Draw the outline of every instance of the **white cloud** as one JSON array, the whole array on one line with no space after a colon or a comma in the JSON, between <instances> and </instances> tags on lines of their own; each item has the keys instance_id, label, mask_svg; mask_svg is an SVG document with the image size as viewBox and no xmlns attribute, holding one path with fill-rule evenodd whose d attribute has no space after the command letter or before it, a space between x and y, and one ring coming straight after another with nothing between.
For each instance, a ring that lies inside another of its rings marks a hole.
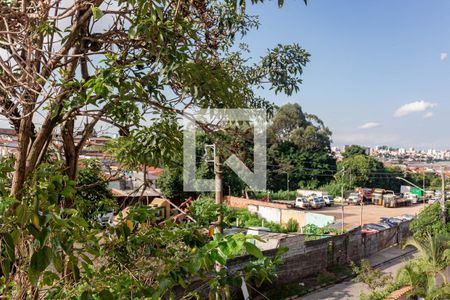
<instances>
[{"instance_id":1,"label":"white cloud","mask_svg":"<svg viewBox=\"0 0 450 300\"><path fill-rule=\"evenodd\" d=\"M368 129L375 128L380 126L380 124L375 122L368 122L362 125L358 127L361 129Z\"/></svg>"},{"instance_id":2,"label":"white cloud","mask_svg":"<svg viewBox=\"0 0 450 300\"><path fill-rule=\"evenodd\" d=\"M420 100L422 101L417 101L405 104L400 107L395 111L394 116L397 117L401 117L417 112L422 112L432 108L436 106L437 104Z\"/></svg>"},{"instance_id":3,"label":"white cloud","mask_svg":"<svg viewBox=\"0 0 450 300\"><path fill-rule=\"evenodd\" d=\"M434 114L434 113L430 111L428 112L424 115L424 118L429 118L433 116Z\"/></svg>"},{"instance_id":4,"label":"white cloud","mask_svg":"<svg viewBox=\"0 0 450 300\"><path fill-rule=\"evenodd\" d=\"M446 59L447 59L448 55L449 54L445 52L441 52L443 53L440 53L440 60L442 61Z\"/></svg>"}]
</instances>

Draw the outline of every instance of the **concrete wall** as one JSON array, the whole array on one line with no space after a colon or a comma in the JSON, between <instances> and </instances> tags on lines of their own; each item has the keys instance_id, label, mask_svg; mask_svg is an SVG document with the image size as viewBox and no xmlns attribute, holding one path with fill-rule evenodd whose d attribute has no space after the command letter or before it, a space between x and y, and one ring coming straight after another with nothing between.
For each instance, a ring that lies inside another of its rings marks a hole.
<instances>
[{"instance_id":1,"label":"concrete wall","mask_svg":"<svg viewBox=\"0 0 450 300\"><path fill-rule=\"evenodd\" d=\"M320 227L326 226L335 221L335 217L316 213L307 212L289 208L287 204L266 202L255 200L250 200L243 198L228 196L224 197L225 203L231 207L238 208L247 208L251 213L256 213L261 217L269 221L279 224L286 224L291 218L298 222L300 227L310 224L313 224Z\"/></svg>"},{"instance_id":2,"label":"concrete wall","mask_svg":"<svg viewBox=\"0 0 450 300\"><path fill-rule=\"evenodd\" d=\"M305 214L305 225L308 224L313 224L319 227L324 227L334 222L335 221L335 217L321 214L308 212L306 213Z\"/></svg>"},{"instance_id":3,"label":"concrete wall","mask_svg":"<svg viewBox=\"0 0 450 300\"><path fill-rule=\"evenodd\" d=\"M362 234L359 228L353 230L342 235L311 241L304 241L298 237L289 237L283 240L283 245L289 246L289 250L284 256L283 264L278 267L278 277L277 281L280 283L289 283L296 282L300 279L316 273L328 267L338 264L342 264L352 261L358 261L363 258L367 257L383 249L402 242L410 235L409 226L409 222L404 222L399 226L387 229L371 235ZM244 263L252 259L250 256L243 256L229 261L229 268L236 270L243 267ZM266 256L274 256L277 250L268 250L264 252Z\"/></svg>"},{"instance_id":4,"label":"concrete wall","mask_svg":"<svg viewBox=\"0 0 450 300\"><path fill-rule=\"evenodd\" d=\"M300 227L302 227L306 225L305 218L306 215L305 212L297 210L289 209L284 209L283 211L282 209L281 219L281 223L284 224L288 224L286 223L290 220L288 219L293 219L297 221L298 222Z\"/></svg>"}]
</instances>

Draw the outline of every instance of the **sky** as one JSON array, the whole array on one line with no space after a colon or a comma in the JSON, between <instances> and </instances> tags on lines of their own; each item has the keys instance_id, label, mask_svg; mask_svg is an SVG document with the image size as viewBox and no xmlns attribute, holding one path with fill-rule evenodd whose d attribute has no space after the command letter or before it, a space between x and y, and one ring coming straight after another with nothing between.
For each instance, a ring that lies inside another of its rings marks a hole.
<instances>
[{"instance_id":1,"label":"sky","mask_svg":"<svg viewBox=\"0 0 450 300\"><path fill-rule=\"evenodd\" d=\"M260 29L252 31L242 40L250 46L252 57L258 57L277 44L298 43L311 54L310 63L304 68L303 83L299 92L291 97L281 94L275 95L268 90L259 91L263 96L279 105L289 102L299 103L306 112L318 115L332 131L334 145L358 144L368 146L384 145L422 149L450 149L450 134L448 124L450 114L450 0L423 1L415 0L310 0L307 7L299 0L286 0L283 8L279 9L276 0L249 7L249 14L260 15Z\"/></svg>"}]
</instances>

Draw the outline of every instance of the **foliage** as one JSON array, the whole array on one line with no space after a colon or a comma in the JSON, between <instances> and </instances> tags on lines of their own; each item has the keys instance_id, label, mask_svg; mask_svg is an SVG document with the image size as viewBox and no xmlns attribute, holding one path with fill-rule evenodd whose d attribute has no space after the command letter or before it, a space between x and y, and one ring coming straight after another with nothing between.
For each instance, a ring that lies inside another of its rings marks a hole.
<instances>
[{"instance_id":1,"label":"foliage","mask_svg":"<svg viewBox=\"0 0 450 300\"><path fill-rule=\"evenodd\" d=\"M345 183L341 181L341 182L334 180L332 181L326 185L322 186L323 191L324 190L330 195L334 197L340 197L342 196L342 192L346 193L346 187Z\"/></svg>"},{"instance_id":2,"label":"foliage","mask_svg":"<svg viewBox=\"0 0 450 300\"><path fill-rule=\"evenodd\" d=\"M358 155L366 155L366 149L360 146L356 145L351 145L347 147L346 148L342 155L343 155L344 160L345 159Z\"/></svg>"},{"instance_id":3,"label":"foliage","mask_svg":"<svg viewBox=\"0 0 450 300\"><path fill-rule=\"evenodd\" d=\"M432 235L429 233L424 237L408 239L404 246L413 246L419 251L420 255L416 262L421 265L422 272L436 276L438 273L442 278L444 282L448 282L448 279L445 274L445 270L450 264L450 243L448 233Z\"/></svg>"},{"instance_id":4,"label":"foliage","mask_svg":"<svg viewBox=\"0 0 450 300\"><path fill-rule=\"evenodd\" d=\"M26 188L21 202L13 202L0 216L0 221L3 225L0 230L2 243L1 260L1 268L3 276L3 294L9 297L24 298L28 295L36 298L40 286L50 286L55 283L79 279L82 272L87 272L92 266L92 261L88 256L97 254L97 231L91 228L75 209L67 209L60 207L57 203L64 203L65 199L75 197L75 183L62 173L61 164L42 164L26 183Z\"/></svg>"},{"instance_id":5,"label":"foliage","mask_svg":"<svg viewBox=\"0 0 450 300\"><path fill-rule=\"evenodd\" d=\"M88 194L77 193L76 185L92 181L96 175L89 171L77 171L79 155L101 120L119 130L121 137L110 144L109 150L121 165L133 170L148 166L171 165L180 153L181 135L177 120L200 108L222 108L271 107L268 101L256 95L253 88L267 87L291 95L299 89L301 75L310 55L298 45L277 45L258 60L233 52L236 37L241 37L258 24L256 19L246 14L245 1L179 1L176 5L166 0L94 1L81 0L61 6L61 0L53 0L41 6L33 2L1 1L0 6L4 22L0 26L0 49L5 62L0 70L0 106L18 134L18 150L14 168L1 168L13 172L12 182L0 182L2 191L12 195L2 195L1 236L3 293L6 298L98 298L102 299L160 297L176 285L185 287L188 280L199 277L209 285L212 293L227 294L228 286L237 283L236 274L228 274L225 268L216 268L218 264L224 265L228 258L247 252L261 260L261 253L243 235L219 236L198 248L190 245L199 231L194 228L155 227L145 223L136 228L132 223L148 215L138 208L122 223L108 232L100 232L83 218L99 208L82 202L91 196L97 199L102 196L92 191ZM59 132L62 142L62 164L44 164L43 160L54 147L55 130ZM35 124L37 114L42 115L42 126ZM273 267L267 262L254 266Z\"/></svg>"},{"instance_id":6,"label":"foliage","mask_svg":"<svg viewBox=\"0 0 450 300\"><path fill-rule=\"evenodd\" d=\"M297 196L297 192L295 191L289 191L279 190L281 191L273 192L256 192L255 195L256 199L260 199L266 197L270 197L271 200L295 200L295 199Z\"/></svg>"},{"instance_id":7,"label":"foliage","mask_svg":"<svg viewBox=\"0 0 450 300\"><path fill-rule=\"evenodd\" d=\"M256 213L252 213L245 209L235 209L231 210L229 215L224 217L228 221L230 225L235 224L239 227L247 228L252 227L264 227L268 228L272 232L286 232L286 229L282 225L272 222L270 222L260 217Z\"/></svg>"},{"instance_id":8,"label":"foliage","mask_svg":"<svg viewBox=\"0 0 450 300\"><path fill-rule=\"evenodd\" d=\"M298 221L291 218L290 220L289 218L287 225L286 223L286 228L287 232L298 232L299 226L299 225Z\"/></svg>"},{"instance_id":9,"label":"foliage","mask_svg":"<svg viewBox=\"0 0 450 300\"><path fill-rule=\"evenodd\" d=\"M444 224L441 217L441 210L440 203L436 202L428 206L422 211L418 215L410 224L410 228L413 233L415 238L426 238L429 234L433 235L448 234L450 233L450 223ZM450 204L446 205L450 208Z\"/></svg>"},{"instance_id":10,"label":"foliage","mask_svg":"<svg viewBox=\"0 0 450 300\"><path fill-rule=\"evenodd\" d=\"M151 126L141 127L133 131L127 136L112 140L109 144L108 149L121 164L128 169L135 170L143 166L152 166L169 165L181 157L180 151L182 143L182 136L180 127L177 123L173 115L164 114L164 115L154 119Z\"/></svg>"},{"instance_id":11,"label":"foliage","mask_svg":"<svg viewBox=\"0 0 450 300\"><path fill-rule=\"evenodd\" d=\"M408 246L412 246L416 248L421 256L409 262L397 272L395 281L388 285L383 289L364 296L364 299L384 299L392 292L397 289L407 285L412 286L412 290L409 294L413 297L421 297L425 299L447 299L450 295L450 286L445 271L450 264L450 245L448 237L448 233L444 234L436 232L434 234L430 231L422 235L412 237L405 243L404 247ZM437 278L441 277L442 286L437 284Z\"/></svg>"},{"instance_id":12,"label":"foliage","mask_svg":"<svg viewBox=\"0 0 450 300\"><path fill-rule=\"evenodd\" d=\"M107 183L102 176L101 163L97 160L92 159L83 161L83 167L79 170L77 178L77 189L75 205L80 215L87 219L91 219L104 212L114 210L117 208L117 204L113 198Z\"/></svg>"},{"instance_id":13,"label":"foliage","mask_svg":"<svg viewBox=\"0 0 450 300\"><path fill-rule=\"evenodd\" d=\"M316 188L330 181L330 176L336 168L336 163L331 154L330 146L331 140L331 132L317 116L304 113L298 104L286 104L278 109L268 130L268 142L271 145L268 150L268 188L271 190L280 190L285 189L288 185L290 190L294 190L298 188Z\"/></svg>"},{"instance_id":14,"label":"foliage","mask_svg":"<svg viewBox=\"0 0 450 300\"><path fill-rule=\"evenodd\" d=\"M368 260L362 259L359 266L352 262L351 261L351 265L353 272L357 275L354 279L355 282L360 282L364 283L372 290L383 287L389 282L392 281L392 276L382 273L380 269L372 268Z\"/></svg>"},{"instance_id":15,"label":"foliage","mask_svg":"<svg viewBox=\"0 0 450 300\"><path fill-rule=\"evenodd\" d=\"M376 173L382 172L384 169L383 164L374 158L370 156L363 154L357 154L341 160L338 165L340 170L346 170L338 175L339 180L345 181L346 186L351 187L370 187L376 183L374 179ZM343 179L339 178L342 177Z\"/></svg>"},{"instance_id":16,"label":"foliage","mask_svg":"<svg viewBox=\"0 0 450 300\"><path fill-rule=\"evenodd\" d=\"M206 197L200 197L191 204L190 209L191 215L201 226L207 226L217 221L220 214L222 213L225 217L225 222L229 222L228 217L231 212L229 207L225 205L216 204L214 200L210 198Z\"/></svg>"},{"instance_id":17,"label":"foliage","mask_svg":"<svg viewBox=\"0 0 450 300\"><path fill-rule=\"evenodd\" d=\"M179 199L184 200L189 194L183 191L183 184L182 173L180 168L172 167L165 167L162 175L157 178L156 182L156 186L160 189L162 194L167 198L172 199Z\"/></svg>"},{"instance_id":18,"label":"foliage","mask_svg":"<svg viewBox=\"0 0 450 300\"><path fill-rule=\"evenodd\" d=\"M320 238L320 236L325 235L333 235L341 233L337 229L328 227L319 227L313 224L309 224L302 227L302 233L304 234L313 236L313 239Z\"/></svg>"}]
</instances>

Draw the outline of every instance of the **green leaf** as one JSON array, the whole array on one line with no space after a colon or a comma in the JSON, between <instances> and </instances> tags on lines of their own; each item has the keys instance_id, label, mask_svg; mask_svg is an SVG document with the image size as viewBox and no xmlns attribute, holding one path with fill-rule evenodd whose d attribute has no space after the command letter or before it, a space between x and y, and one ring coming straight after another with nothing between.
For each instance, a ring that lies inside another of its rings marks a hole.
<instances>
[{"instance_id":1,"label":"green leaf","mask_svg":"<svg viewBox=\"0 0 450 300\"><path fill-rule=\"evenodd\" d=\"M260 249L253 244L248 242L245 242L244 245L247 252L253 256L257 258L263 258L263 255Z\"/></svg>"},{"instance_id":2,"label":"green leaf","mask_svg":"<svg viewBox=\"0 0 450 300\"><path fill-rule=\"evenodd\" d=\"M29 215L28 214L27 207L23 204L21 204L17 206L16 211L17 220L20 225L24 225L28 220Z\"/></svg>"},{"instance_id":3,"label":"green leaf","mask_svg":"<svg viewBox=\"0 0 450 300\"><path fill-rule=\"evenodd\" d=\"M63 270L63 261L61 257L58 253L54 253L52 256L52 261L55 268L58 272L62 272Z\"/></svg>"},{"instance_id":4,"label":"green leaf","mask_svg":"<svg viewBox=\"0 0 450 300\"><path fill-rule=\"evenodd\" d=\"M102 300L113 300L115 299L113 295L109 290L106 289L102 290L99 294L99 298Z\"/></svg>"},{"instance_id":5,"label":"green leaf","mask_svg":"<svg viewBox=\"0 0 450 300\"><path fill-rule=\"evenodd\" d=\"M92 7L92 12L94 19L94 20L98 20L99 19L104 15L103 11L98 8L99 7Z\"/></svg>"},{"instance_id":6,"label":"green leaf","mask_svg":"<svg viewBox=\"0 0 450 300\"><path fill-rule=\"evenodd\" d=\"M43 273L43 283L48 286L51 286L54 282L59 280L59 276L53 272L47 271Z\"/></svg>"},{"instance_id":7,"label":"green leaf","mask_svg":"<svg viewBox=\"0 0 450 300\"><path fill-rule=\"evenodd\" d=\"M12 261L15 261L15 247L14 242L12 236L8 233L3 233L2 238L3 244L5 245L7 257Z\"/></svg>"},{"instance_id":8,"label":"green leaf","mask_svg":"<svg viewBox=\"0 0 450 300\"><path fill-rule=\"evenodd\" d=\"M47 268L50 263L52 255L52 252L50 248L46 246L44 246L44 247L37 251L38 252L33 253L30 264L30 268L38 272L42 272Z\"/></svg>"}]
</instances>

